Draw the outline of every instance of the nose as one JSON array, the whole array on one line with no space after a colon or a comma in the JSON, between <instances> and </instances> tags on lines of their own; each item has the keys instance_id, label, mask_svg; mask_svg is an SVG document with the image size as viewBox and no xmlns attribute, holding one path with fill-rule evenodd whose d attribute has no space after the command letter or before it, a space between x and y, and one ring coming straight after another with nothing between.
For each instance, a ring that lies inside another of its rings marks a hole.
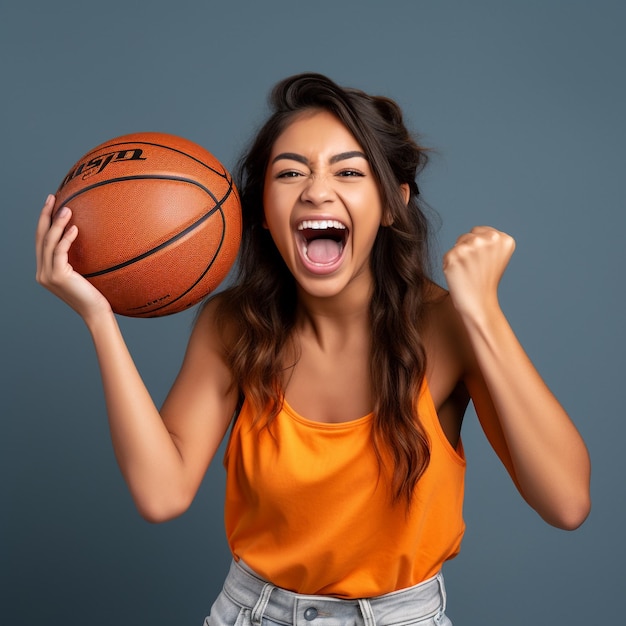
<instances>
[{"instance_id":1,"label":"nose","mask_svg":"<svg viewBox=\"0 0 626 626\"><path fill-rule=\"evenodd\" d=\"M319 205L332 200L334 197L334 192L330 183L330 182L326 176L321 176L311 175L301 194L301 200L304 202L311 203L315 205Z\"/></svg>"}]
</instances>

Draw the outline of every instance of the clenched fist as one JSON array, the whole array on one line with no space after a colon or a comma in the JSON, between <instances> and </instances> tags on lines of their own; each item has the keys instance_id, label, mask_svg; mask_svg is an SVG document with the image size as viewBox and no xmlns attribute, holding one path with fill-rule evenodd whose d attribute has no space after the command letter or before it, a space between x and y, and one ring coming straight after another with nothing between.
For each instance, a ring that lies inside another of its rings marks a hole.
<instances>
[{"instance_id":1,"label":"clenched fist","mask_svg":"<svg viewBox=\"0 0 626 626\"><path fill-rule=\"evenodd\" d=\"M479 226L458 238L453 248L443 256L443 269L454 306L461 315L474 317L482 316L494 307L498 307L497 291L498 285L515 248L515 242L512 237L491 227Z\"/></svg>"}]
</instances>

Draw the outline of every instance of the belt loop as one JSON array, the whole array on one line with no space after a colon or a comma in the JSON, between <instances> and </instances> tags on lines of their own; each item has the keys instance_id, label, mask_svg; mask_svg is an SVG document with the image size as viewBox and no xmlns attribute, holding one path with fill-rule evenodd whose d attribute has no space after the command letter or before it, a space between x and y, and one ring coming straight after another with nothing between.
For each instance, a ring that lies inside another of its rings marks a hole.
<instances>
[{"instance_id":1,"label":"belt loop","mask_svg":"<svg viewBox=\"0 0 626 626\"><path fill-rule=\"evenodd\" d=\"M371 605L368 599L358 599L359 606L363 617L365 626L376 626L376 622Z\"/></svg>"},{"instance_id":2,"label":"belt loop","mask_svg":"<svg viewBox=\"0 0 626 626\"><path fill-rule=\"evenodd\" d=\"M271 594L275 587L270 583L266 583L263 588L259 597L251 613L251 620L253 624L260 624L264 613L267 607Z\"/></svg>"},{"instance_id":3,"label":"belt loop","mask_svg":"<svg viewBox=\"0 0 626 626\"><path fill-rule=\"evenodd\" d=\"M437 575L437 579L439 586L442 604L442 612L445 612L447 603L447 598L445 584L441 570Z\"/></svg>"}]
</instances>

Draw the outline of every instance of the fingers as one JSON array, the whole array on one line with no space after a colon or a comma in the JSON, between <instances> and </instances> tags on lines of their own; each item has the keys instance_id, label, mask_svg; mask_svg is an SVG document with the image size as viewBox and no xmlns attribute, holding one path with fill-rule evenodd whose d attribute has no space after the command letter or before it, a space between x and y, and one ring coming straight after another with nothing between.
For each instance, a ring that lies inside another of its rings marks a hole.
<instances>
[{"instance_id":1,"label":"fingers","mask_svg":"<svg viewBox=\"0 0 626 626\"><path fill-rule=\"evenodd\" d=\"M475 226L468 232L461 234L457 239L457 243L466 241L470 241L474 240L478 238L485 238L487 239L496 238L499 236L506 234L494 228L489 226Z\"/></svg>"},{"instance_id":2,"label":"fingers","mask_svg":"<svg viewBox=\"0 0 626 626\"><path fill-rule=\"evenodd\" d=\"M72 225L64 231L63 235L54 249L52 258L53 260L53 268L58 264L57 261L67 262L68 253L72 243L74 242L78 234L78 229L76 225ZM67 217L71 219L71 211Z\"/></svg>"},{"instance_id":3,"label":"fingers","mask_svg":"<svg viewBox=\"0 0 626 626\"><path fill-rule=\"evenodd\" d=\"M54 196L49 196L45 203L40 216L36 232L37 280L40 284L47 285L53 284L56 271L66 269L68 254L71 245L77 236L78 230L76 226L68 227L72 214L68 207L62 207L52 218L52 212L54 205Z\"/></svg>"},{"instance_id":4,"label":"fingers","mask_svg":"<svg viewBox=\"0 0 626 626\"><path fill-rule=\"evenodd\" d=\"M490 227L478 226L458 238L456 243L445 255L443 261L443 270L454 306L463 315L479 320L484 318L485 313L494 310L499 307L497 295L498 286L515 247L515 240L507 234Z\"/></svg>"},{"instance_id":5,"label":"fingers","mask_svg":"<svg viewBox=\"0 0 626 626\"><path fill-rule=\"evenodd\" d=\"M51 194L49 194L46 199L37 224L35 245L36 249L37 268L40 269L42 262L42 245L44 238L50 227L52 211L55 203L55 197Z\"/></svg>"},{"instance_id":6,"label":"fingers","mask_svg":"<svg viewBox=\"0 0 626 626\"><path fill-rule=\"evenodd\" d=\"M470 232L460 235L455 242L455 248L467 246L474 248L478 248L486 246L500 250L505 254L511 255L515 248L515 240L509 235L492 227L486 226L475 226Z\"/></svg>"},{"instance_id":7,"label":"fingers","mask_svg":"<svg viewBox=\"0 0 626 626\"><path fill-rule=\"evenodd\" d=\"M475 277L479 275L494 275L499 280L515 249L515 241L511 236L492 227L480 226L473 228L470 232L460 235L455 244L443 257L443 269L446 276L453 271L457 271L462 266Z\"/></svg>"},{"instance_id":8,"label":"fingers","mask_svg":"<svg viewBox=\"0 0 626 626\"><path fill-rule=\"evenodd\" d=\"M37 270L36 277L37 282L66 303L86 320L102 313L109 315L111 311L111 306L105 297L87 280L75 271L69 261L69 252L79 233L78 227L71 223L72 211L67 207L63 207L53 215L55 200L54 196L49 196L46 200L39 219L36 235Z\"/></svg>"}]
</instances>

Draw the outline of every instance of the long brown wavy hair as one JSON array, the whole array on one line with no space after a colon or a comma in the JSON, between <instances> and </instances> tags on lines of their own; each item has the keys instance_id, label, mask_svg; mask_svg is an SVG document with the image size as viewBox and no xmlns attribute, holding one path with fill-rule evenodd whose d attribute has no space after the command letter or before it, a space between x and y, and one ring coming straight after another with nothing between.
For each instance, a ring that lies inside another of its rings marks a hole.
<instances>
[{"instance_id":1,"label":"long brown wavy hair","mask_svg":"<svg viewBox=\"0 0 626 626\"><path fill-rule=\"evenodd\" d=\"M409 505L417 482L429 463L430 454L428 438L416 413L417 399L425 375L426 357L419 330L429 279L428 222L421 207L416 178L427 162L427 150L417 144L406 128L400 108L390 99L339 86L323 75L308 73L290 77L278 83L270 94L271 114L240 161L235 174L243 208L243 234L235 284L221 293L218 300L218 316L232 331L226 357L241 394L270 425L280 410L286 351L292 344L297 301L295 280L285 265L267 229L263 227L263 185L272 145L297 114L307 110L325 110L335 115L353 135L366 154L378 186L390 225L380 227L371 256L371 265L374 281L370 312L372 337L370 374L374 404L373 442L378 458L382 464L381 446L387 446L393 460L391 484L394 501L403 500ZM406 185L410 190L410 201L406 202L399 185Z\"/></svg>"}]
</instances>

